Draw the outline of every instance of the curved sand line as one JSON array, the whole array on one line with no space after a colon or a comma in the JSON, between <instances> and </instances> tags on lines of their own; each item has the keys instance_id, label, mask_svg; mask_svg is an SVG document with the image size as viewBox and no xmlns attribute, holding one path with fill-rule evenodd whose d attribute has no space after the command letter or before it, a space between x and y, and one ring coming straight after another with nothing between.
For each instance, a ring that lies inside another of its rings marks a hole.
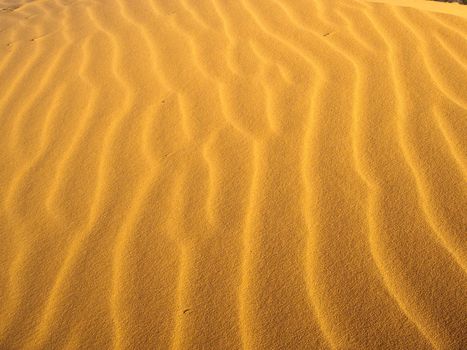
<instances>
[{"instance_id":1,"label":"curved sand line","mask_svg":"<svg viewBox=\"0 0 467 350\"><path fill-rule=\"evenodd\" d=\"M466 110L467 72L467 7L420 0L347 1L299 0L213 0L135 1L0 0L0 243L2 256L0 274L0 348L177 349L462 349L467 343L467 273Z\"/></svg>"}]
</instances>

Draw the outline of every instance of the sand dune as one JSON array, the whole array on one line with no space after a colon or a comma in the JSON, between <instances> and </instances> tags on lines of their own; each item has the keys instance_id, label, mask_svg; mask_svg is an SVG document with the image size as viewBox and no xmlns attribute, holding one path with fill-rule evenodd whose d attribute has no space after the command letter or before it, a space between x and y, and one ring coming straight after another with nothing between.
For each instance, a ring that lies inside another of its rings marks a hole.
<instances>
[{"instance_id":1,"label":"sand dune","mask_svg":"<svg viewBox=\"0 0 467 350\"><path fill-rule=\"evenodd\" d=\"M353 0L0 0L0 349L467 349L467 6L418 0L357 1Z\"/></svg>"}]
</instances>

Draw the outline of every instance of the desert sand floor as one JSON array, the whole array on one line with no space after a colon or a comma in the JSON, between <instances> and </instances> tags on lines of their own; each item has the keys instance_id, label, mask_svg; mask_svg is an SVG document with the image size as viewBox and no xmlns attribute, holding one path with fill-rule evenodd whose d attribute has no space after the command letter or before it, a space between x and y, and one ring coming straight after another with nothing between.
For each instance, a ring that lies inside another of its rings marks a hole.
<instances>
[{"instance_id":1,"label":"desert sand floor","mask_svg":"<svg viewBox=\"0 0 467 350\"><path fill-rule=\"evenodd\" d=\"M0 349L392 349L467 349L467 6L418 0L397 0L381 3L351 0L0 0Z\"/></svg>"}]
</instances>

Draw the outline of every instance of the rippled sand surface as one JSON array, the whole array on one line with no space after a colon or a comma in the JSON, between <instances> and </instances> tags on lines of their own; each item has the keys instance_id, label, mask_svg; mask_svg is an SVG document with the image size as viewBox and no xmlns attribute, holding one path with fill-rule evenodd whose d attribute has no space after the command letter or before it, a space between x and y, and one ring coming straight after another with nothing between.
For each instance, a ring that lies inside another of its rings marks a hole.
<instances>
[{"instance_id":1,"label":"rippled sand surface","mask_svg":"<svg viewBox=\"0 0 467 350\"><path fill-rule=\"evenodd\" d=\"M0 349L342 349L467 349L467 6L418 0L389 0L382 2L341 0L0 0Z\"/></svg>"}]
</instances>

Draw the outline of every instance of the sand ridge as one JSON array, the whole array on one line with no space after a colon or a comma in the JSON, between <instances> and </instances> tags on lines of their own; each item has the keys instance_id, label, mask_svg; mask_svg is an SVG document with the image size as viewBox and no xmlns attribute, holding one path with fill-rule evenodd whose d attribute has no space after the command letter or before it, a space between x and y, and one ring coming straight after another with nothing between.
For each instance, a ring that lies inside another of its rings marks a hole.
<instances>
[{"instance_id":1,"label":"sand ridge","mask_svg":"<svg viewBox=\"0 0 467 350\"><path fill-rule=\"evenodd\" d=\"M0 349L461 349L467 345L467 215L467 37L467 6L407 0L376 2L340 0L196 0L0 0Z\"/></svg>"}]
</instances>

